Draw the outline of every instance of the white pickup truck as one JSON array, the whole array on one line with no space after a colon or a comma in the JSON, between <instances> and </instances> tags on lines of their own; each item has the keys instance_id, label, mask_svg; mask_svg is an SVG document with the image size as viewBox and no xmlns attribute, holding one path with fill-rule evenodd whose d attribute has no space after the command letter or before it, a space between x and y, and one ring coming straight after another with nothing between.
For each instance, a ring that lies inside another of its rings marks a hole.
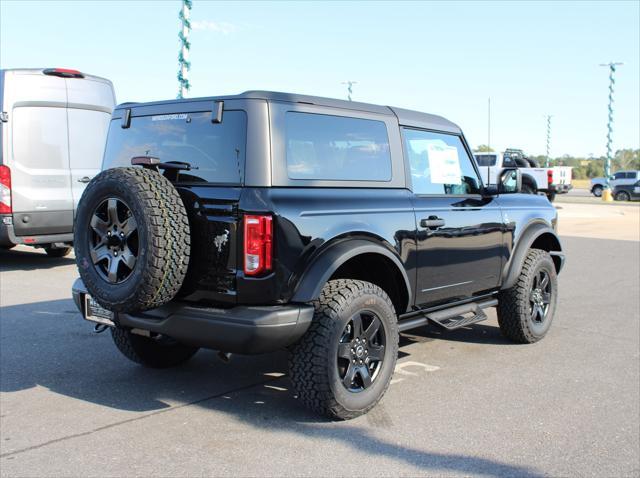
<instances>
[{"instance_id":1,"label":"white pickup truck","mask_svg":"<svg viewBox=\"0 0 640 478\"><path fill-rule=\"evenodd\" d=\"M571 188L572 168L567 166L559 166L548 168L538 167L537 163L523 155L519 150L513 151L508 150L504 152L473 152L485 185L486 184L494 184L502 169L515 167L522 170L522 192L533 194L545 194L550 202L555 199L556 194L567 193Z\"/></svg>"}]
</instances>

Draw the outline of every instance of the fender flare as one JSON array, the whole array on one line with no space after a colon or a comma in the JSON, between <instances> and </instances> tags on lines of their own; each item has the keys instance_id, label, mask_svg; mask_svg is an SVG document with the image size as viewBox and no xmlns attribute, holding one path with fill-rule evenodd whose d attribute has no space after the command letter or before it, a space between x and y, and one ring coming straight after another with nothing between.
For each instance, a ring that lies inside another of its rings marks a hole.
<instances>
[{"instance_id":1,"label":"fender flare","mask_svg":"<svg viewBox=\"0 0 640 478\"><path fill-rule=\"evenodd\" d=\"M551 255L560 257L560 267L558 267L558 273L564 262L564 254L563 254L560 241L555 231L548 225L544 223L534 223L525 229L515 246L510 259L503 270L503 281L501 289L507 289L512 287L516 282L528 251L537 238L544 234L551 234L557 244L557 248L549 251Z\"/></svg>"},{"instance_id":2,"label":"fender flare","mask_svg":"<svg viewBox=\"0 0 640 478\"><path fill-rule=\"evenodd\" d=\"M361 254L372 253L384 256L392 261L403 277L408 299L408 306L412 303L412 292L409 279L401 261L393 252L381 245L362 239L354 239L340 242L329 247L316 258L304 273L298 283L292 298L292 302L309 302L319 297L323 287L337 269L349 260Z\"/></svg>"}]
</instances>

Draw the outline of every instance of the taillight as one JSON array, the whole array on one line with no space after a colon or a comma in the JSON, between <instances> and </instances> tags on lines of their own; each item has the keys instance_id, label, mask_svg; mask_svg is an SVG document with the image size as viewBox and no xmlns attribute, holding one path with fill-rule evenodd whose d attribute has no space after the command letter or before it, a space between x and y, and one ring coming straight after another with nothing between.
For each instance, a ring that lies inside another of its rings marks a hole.
<instances>
[{"instance_id":1,"label":"taillight","mask_svg":"<svg viewBox=\"0 0 640 478\"><path fill-rule=\"evenodd\" d=\"M553 182L553 171L549 169L548 171L547 169L547 175L548 185L550 186Z\"/></svg>"},{"instance_id":2,"label":"taillight","mask_svg":"<svg viewBox=\"0 0 640 478\"><path fill-rule=\"evenodd\" d=\"M11 195L11 175L9 167L4 165L0 165L0 214L12 214Z\"/></svg>"},{"instance_id":3,"label":"taillight","mask_svg":"<svg viewBox=\"0 0 640 478\"><path fill-rule=\"evenodd\" d=\"M80 71L71 69L63 68L50 68L42 70L45 75L56 76L64 78L84 78L84 75Z\"/></svg>"},{"instance_id":4,"label":"taillight","mask_svg":"<svg viewBox=\"0 0 640 478\"><path fill-rule=\"evenodd\" d=\"M255 276L272 270L272 241L273 235L272 216L245 215L244 218L244 274L250 276Z\"/></svg>"}]
</instances>

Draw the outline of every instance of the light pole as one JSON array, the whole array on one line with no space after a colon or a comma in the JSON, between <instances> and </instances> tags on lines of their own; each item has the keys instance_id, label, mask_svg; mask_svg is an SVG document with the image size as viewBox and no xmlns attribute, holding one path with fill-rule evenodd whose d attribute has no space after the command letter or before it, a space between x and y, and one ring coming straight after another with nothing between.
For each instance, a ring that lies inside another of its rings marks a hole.
<instances>
[{"instance_id":1,"label":"light pole","mask_svg":"<svg viewBox=\"0 0 640 478\"><path fill-rule=\"evenodd\" d=\"M358 82L354 81L349 81L351 80L343 82L342 83L343 85L347 85L348 95L348 101L352 101L352 86Z\"/></svg>"},{"instance_id":2,"label":"light pole","mask_svg":"<svg viewBox=\"0 0 640 478\"><path fill-rule=\"evenodd\" d=\"M546 148L546 168L550 167L550 148L551 126L551 121L552 115L546 115L547 123L547 127Z\"/></svg>"},{"instance_id":3,"label":"light pole","mask_svg":"<svg viewBox=\"0 0 640 478\"><path fill-rule=\"evenodd\" d=\"M606 189L610 189L609 181L609 177L611 173L610 169L611 167L611 149L612 143L613 121L613 97L615 81L614 76L617 66L623 65L623 63L617 62L610 62L606 64L600 64L600 66L604 66L609 68L609 92L607 132L607 142L606 146L607 150L607 154L605 162L605 177Z\"/></svg>"},{"instance_id":4,"label":"light pole","mask_svg":"<svg viewBox=\"0 0 640 478\"><path fill-rule=\"evenodd\" d=\"M190 19L189 21L192 4L192 0L182 0L182 7L179 14L179 17L181 21L181 30L178 35L180 40L181 48L178 56L179 68L177 76L179 83L178 99L184 98L191 86L188 77L191 64L189 58L190 43L188 39L191 28Z\"/></svg>"}]
</instances>

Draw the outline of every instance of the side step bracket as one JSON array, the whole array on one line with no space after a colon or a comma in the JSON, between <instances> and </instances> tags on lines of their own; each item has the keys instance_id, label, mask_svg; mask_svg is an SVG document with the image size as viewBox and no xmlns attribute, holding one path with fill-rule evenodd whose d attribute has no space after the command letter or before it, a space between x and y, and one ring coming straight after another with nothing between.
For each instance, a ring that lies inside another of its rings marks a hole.
<instances>
[{"instance_id":1,"label":"side step bracket","mask_svg":"<svg viewBox=\"0 0 640 478\"><path fill-rule=\"evenodd\" d=\"M491 299L480 302L474 302L432 312L425 312L423 316L417 318L401 321L398 325L401 332L421 326L431 322L447 330L453 330L473 324L488 319L483 309L497 305L497 299Z\"/></svg>"}]
</instances>

